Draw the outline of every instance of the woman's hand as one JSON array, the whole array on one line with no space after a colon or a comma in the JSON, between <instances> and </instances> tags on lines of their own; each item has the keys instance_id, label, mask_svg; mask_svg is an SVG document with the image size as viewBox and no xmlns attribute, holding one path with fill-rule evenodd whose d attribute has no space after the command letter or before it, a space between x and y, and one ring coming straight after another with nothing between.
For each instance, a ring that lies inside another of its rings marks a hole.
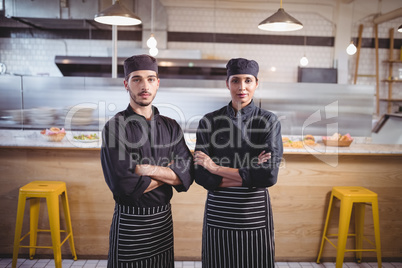
<instances>
[{"instance_id":1,"label":"woman's hand","mask_svg":"<svg viewBox=\"0 0 402 268\"><path fill-rule=\"evenodd\" d=\"M209 172L214 173L219 170L220 166L214 163L210 157L201 151L195 151L194 156L194 163L195 165L199 165L203 167L209 171Z\"/></svg>"},{"instance_id":2,"label":"woman's hand","mask_svg":"<svg viewBox=\"0 0 402 268\"><path fill-rule=\"evenodd\" d=\"M258 157L258 163L259 165L268 161L271 157L271 153L265 153L265 150L261 152Z\"/></svg>"}]
</instances>

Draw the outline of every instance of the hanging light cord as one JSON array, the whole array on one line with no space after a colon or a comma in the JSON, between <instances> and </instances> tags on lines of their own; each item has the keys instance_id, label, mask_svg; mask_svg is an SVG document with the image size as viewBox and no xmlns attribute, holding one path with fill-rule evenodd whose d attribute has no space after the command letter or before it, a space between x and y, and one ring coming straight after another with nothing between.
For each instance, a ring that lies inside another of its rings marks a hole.
<instances>
[{"instance_id":1,"label":"hanging light cord","mask_svg":"<svg viewBox=\"0 0 402 268\"><path fill-rule=\"evenodd\" d=\"M280 7L282 10L282 0L280 0Z\"/></svg>"},{"instance_id":2,"label":"hanging light cord","mask_svg":"<svg viewBox=\"0 0 402 268\"><path fill-rule=\"evenodd\" d=\"M352 21L351 25L352 23L351 32L351 37L353 43L353 24L354 12L354 8L355 4L353 0L352 7Z\"/></svg>"},{"instance_id":3,"label":"hanging light cord","mask_svg":"<svg viewBox=\"0 0 402 268\"><path fill-rule=\"evenodd\" d=\"M152 0L151 3L151 33L155 32L154 31L154 24L153 26L154 20L154 0Z\"/></svg>"}]
</instances>

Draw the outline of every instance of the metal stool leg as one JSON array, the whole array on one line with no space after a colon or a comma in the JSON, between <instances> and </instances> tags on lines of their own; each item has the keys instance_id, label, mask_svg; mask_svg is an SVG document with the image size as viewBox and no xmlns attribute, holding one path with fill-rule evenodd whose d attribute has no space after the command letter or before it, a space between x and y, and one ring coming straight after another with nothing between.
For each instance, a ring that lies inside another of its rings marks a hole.
<instances>
[{"instance_id":1,"label":"metal stool leg","mask_svg":"<svg viewBox=\"0 0 402 268\"><path fill-rule=\"evenodd\" d=\"M19 194L18 206L17 213L16 224L14 241L13 256L12 264L12 268L16 268L20 244L22 228L26 201L25 195L21 194Z\"/></svg>"},{"instance_id":2,"label":"metal stool leg","mask_svg":"<svg viewBox=\"0 0 402 268\"><path fill-rule=\"evenodd\" d=\"M356 203L354 204L355 212L355 234L356 232L355 241L355 249L357 250L361 250L363 247L364 224L365 210L365 204L363 203ZM357 263L361 263L362 259L362 251L357 251L356 251L356 255L355 253Z\"/></svg>"},{"instance_id":3,"label":"metal stool leg","mask_svg":"<svg viewBox=\"0 0 402 268\"><path fill-rule=\"evenodd\" d=\"M319 252L316 263L320 263L320 260L322 255L323 249L325 242L325 238L327 234L327 231L329 223L332 207L333 199L334 197L332 193L331 192L330 200L329 202L327 214L325 224L321 241L321 244Z\"/></svg>"},{"instance_id":4,"label":"metal stool leg","mask_svg":"<svg viewBox=\"0 0 402 268\"><path fill-rule=\"evenodd\" d=\"M35 246L37 245L37 240L38 224L39 216L40 202L40 198L30 198L30 244L31 248L29 250L29 255L31 260L33 259L35 254L36 250Z\"/></svg>"},{"instance_id":5,"label":"metal stool leg","mask_svg":"<svg viewBox=\"0 0 402 268\"><path fill-rule=\"evenodd\" d=\"M70 213L68 202L67 191L65 191L61 196L62 203L63 207L64 215L65 218L67 235L69 235L70 236L68 240L72 254L74 260L77 260L77 257L75 249L73 233L72 228Z\"/></svg>"},{"instance_id":6,"label":"metal stool leg","mask_svg":"<svg viewBox=\"0 0 402 268\"><path fill-rule=\"evenodd\" d=\"M59 200L59 196L57 195L52 195L46 198L47 202L48 210L49 221L51 233L52 243L54 256L55 266L57 268L62 268L61 261L61 256L60 233L60 223Z\"/></svg>"},{"instance_id":7,"label":"metal stool leg","mask_svg":"<svg viewBox=\"0 0 402 268\"><path fill-rule=\"evenodd\" d=\"M344 257L349 228L350 220L353 204L351 201L347 200L342 200L341 203L339 219L339 227L338 236L337 251L336 264L336 268L342 268Z\"/></svg>"},{"instance_id":8,"label":"metal stool leg","mask_svg":"<svg viewBox=\"0 0 402 268\"><path fill-rule=\"evenodd\" d=\"M375 241L377 257L378 268L382 268L381 251L380 231L379 219L378 200L376 200L372 202L372 207L373 219L374 227Z\"/></svg>"}]
</instances>

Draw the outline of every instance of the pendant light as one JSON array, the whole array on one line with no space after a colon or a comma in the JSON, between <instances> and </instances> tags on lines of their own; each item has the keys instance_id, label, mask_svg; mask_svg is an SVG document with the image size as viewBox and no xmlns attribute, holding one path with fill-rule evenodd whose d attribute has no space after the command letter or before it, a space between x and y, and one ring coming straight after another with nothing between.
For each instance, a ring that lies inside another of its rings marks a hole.
<instances>
[{"instance_id":1,"label":"pendant light","mask_svg":"<svg viewBox=\"0 0 402 268\"><path fill-rule=\"evenodd\" d=\"M147 44L148 48L152 48L157 46L157 41L154 36L155 35L151 33L151 35L149 39L147 40Z\"/></svg>"},{"instance_id":2,"label":"pendant light","mask_svg":"<svg viewBox=\"0 0 402 268\"><path fill-rule=\"evenodd\" d=\"M353 40L352 42L351 40L351 42L347 48L346 49L347 54L350 55L354 55L357 51L356 45L355 47Z\"/></svg>"},{"instance_id":3,"label":"pendant light","mask_svg":"<svg viewBox=\"0 0 402 268\"><path fill-rule=\"evenodd\" d=\"M399 26L397 31L401 33L402 33L402 25Z\"/></svg>"},{"instance_id":4,"label":"pendant light","mask_svg":"<svg viewBox=\"0 0 402 268\"><path fill-rule=\"evenodd\" d=\"M300 65L303 66L303 67L308 65L308 60L306 56L304 55L300 60Z\"/></svg>"},{"instance_id":5,"label":"pendant light","mask_svg":"<svg viewBox=\"0 0 402 268\"><path fill-rule=\"evenodd\" d=\"M308 65L308 60L305 53L306 45L306 36L304 36L304 55L300 60L300 65L303 66L303 67Z\"/></svg>"},{"instance_id":6,"label":"pendant light","mask_svg":"<svg viewBox=\"0 0 402 268\"><path fill-rule=\"evenodd\" d=\"M117 78L117 71L118 67L117 60L117 27L120 26L126 26L137 25L142 23L141 19L132 12L122 4L121 4L119 0L113 0L113 4L109 7L96 14L94 18L95 21L104 24L112 25L112 78Z\"/></svg>"},{"instance_id":7,"label":"pendant light","mask_svg":"<svg viewBox=\"0 0 402 268\"><path fill-rule=\"evenodd\" d=\"M152 0L151 3L151 33L150 37L147 41L147 45L149 49L149 54L152 56L156 56L158 53L157 45L157 41L154 36L154 0Z\"/></svg>"},{"instance_id":8,"label":"pendant light","mask_svg":"<svg viewBox=\"0 0 402 268\"><path fill-rule=\"evenodd\" d=\"M302 23L287 13L286 13L282 7L282 0L280 0L280 7L277 12L272 15L260 23L258 26L259 29L269 31L279 31L277 32L286 31L293 31L302 29L303 27Z\"/></svg>"},{"instance_id":9,"label":"pendant light","mask_svg":"<svg viewBox=\"0 0 402 268\"><path fill-rule=\"evenodd\" d=\"M348 55L354 55L357 51L357 49L353 41L353 38L348 46L347 45L346 51ZM354 2L351 4L353 5L352 8L352 27L350 28L353 28L354 9ZM352 34L351 35L352 37Z\"/></svg>"},{"instance_id":10,"label":"pendant light","mask_svg":"<svg viewBox=\"0 0 402 268\"><path fill-rule=\"evenodd\" d=\"M113 3L113 5L103 10L97 14L95 15L94 20L100 23L105 24L111 25L126 26L137 25L142 23L141 19L117 0Z\"/></svg>"},{"instance_id":11,"label":"pendant light","mask_svg":"<svg viewBox=\"0 0 402 268\"><path fill-rule=\"evenodd\" d=\"M149 49L149 52L150 56L154 56L153 57L157 56L158 52L159 52L157 48L155 47L153 47Z\"/></svg>"}]
</instances>

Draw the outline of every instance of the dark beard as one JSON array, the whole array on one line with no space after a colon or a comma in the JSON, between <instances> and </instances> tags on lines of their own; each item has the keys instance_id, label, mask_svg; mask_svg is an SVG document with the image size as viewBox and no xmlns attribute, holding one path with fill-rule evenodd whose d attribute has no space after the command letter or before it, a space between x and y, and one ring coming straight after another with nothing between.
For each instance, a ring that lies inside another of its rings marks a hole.
<instances>
[{"instance_id":1,"label":"dark beard","mask_svg":"<svg viewBox=\"0 0 402 268\"><path fill-rule=\"evenodd\" d=\"M152 102L153 98L151 101L147 102L139 102L136 98L134 94L133 96L131 92L129 93L130 95L130 97L134 102L135 103L140 106L144 107L149 106Z\"/></svg>"},{"instance_id":2,"label":"dark beard","mask_svg":"<svg viewBox=\"0 0 402 268\"><path fill-rule=\"evenodd\" d=\"M151 105L152 102L155 96L153 96L151 100L148 102L141 102L137 100L136 95L133 95L132 92L131 93L129 86L128 88L128 92L130 96L130 97L133 101L136 104L140 106L145 107Z\"/></svg>"}]
</instances>

